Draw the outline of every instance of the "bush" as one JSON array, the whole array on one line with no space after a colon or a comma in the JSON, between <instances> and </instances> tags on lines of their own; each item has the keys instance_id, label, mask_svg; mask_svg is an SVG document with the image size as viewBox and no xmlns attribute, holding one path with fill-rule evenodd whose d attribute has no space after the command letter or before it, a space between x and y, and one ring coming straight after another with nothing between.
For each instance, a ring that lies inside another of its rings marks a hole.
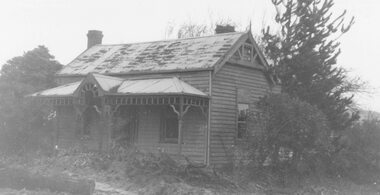
<instances>
[{"instance_id":1,"label":"bush","mask_svg":"<svg viewBox=\"0 0 380 195\"><path fill-rule=\"evenodd\" d=\"M376 119L370 119L357 123L342 134L338 140L341 146L332 156L332 166L331 168L335 173L348 178L358 184L378 182L379 178L380 162L380 121Z\"/></svg>"},{"instance_id":2,"label":"bush","mask_svg":"<svg viewBox=\"0 0 380 195\"><path fill-rule=\"evenodd\" d=\"M235 147L231 151L234 157L235 171L242 171L245 175L247 168L253 171L258 170L270 170L271 174L276 176L282 185L289 181L294 181L307 175L319 178L328 177L341 177L351 180L358 184L369 183L376 183L380 181L380 131L380 120L364 120L347 129L339 134L333 134L331 130L324 114L314 106L300 100L292 98L285 94L271 94L257 101L257 112L253 112L249 114L249 119L255 124L255 128L251 129L244 143Z\"/></svg>"},{"instance_id":3,"label":"bush","mask_svg":"<svg viewBox=\"0 0 380 195\"><path fill-rule=\"evenodd\" d=\"M306 102L291 97L285 94L271 94L257 101L258 112L250 113L250 118L256 125L256 132L251 132L252 136L248 136L247 143L249 146L252 160L256 162L258 166L270 165L275 168L290 168L294 171L301 173L311 172L315 170L317 166L315 163L317 158L328 155L330 144L330 133L325 115L315 107Z\"/></svg>"},{"instance_id":4,"label":"bush","mask_svg":"<svg viewBox=\"0 0 380 195\"><path fill-rule=\"evenodd\" d=\"M14 108L19 108L18 113L8 118L0 127L0 152L4 153L15 154L24 154L29 153L35 151L40 151L49 152L52 148L52 144L54 140L53 133L53 128L51 122L44 118L44 115L39 106L32 105L28 103L24 103L23 105L13 105Z\"/></svg>"}]
</instances>

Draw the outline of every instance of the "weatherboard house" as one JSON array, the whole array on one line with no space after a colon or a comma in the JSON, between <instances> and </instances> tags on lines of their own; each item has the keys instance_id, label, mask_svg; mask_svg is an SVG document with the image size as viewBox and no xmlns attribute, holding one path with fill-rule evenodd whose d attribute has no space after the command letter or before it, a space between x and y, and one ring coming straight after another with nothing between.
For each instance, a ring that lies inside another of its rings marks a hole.
<instances>
[{"instance_id":1,"label":"weatherboard house","mask_svg":"<svg viewBox=\"0 0 380 195\"><path fill-rule=\"evenodd\" d=\"M247 129L255 125L246 118L246 113L255 109L255 101L267 93L279 91L270 75L266 74L267 62L249 31L245 32L217 33L211 36L126 44L102 44L103 32L91 29L88 33L88 48L56 74L56 81L60 86L31 94L31 99L54 110L56 143L59 148L78 143L84 147L102 150L106 150L120 143L134 146L143 151L154 152L165 152L173 156L187 156L191 161L212 165L228 163L228 148L238 143L246 134Z\"/></svg>"}]
</instances>

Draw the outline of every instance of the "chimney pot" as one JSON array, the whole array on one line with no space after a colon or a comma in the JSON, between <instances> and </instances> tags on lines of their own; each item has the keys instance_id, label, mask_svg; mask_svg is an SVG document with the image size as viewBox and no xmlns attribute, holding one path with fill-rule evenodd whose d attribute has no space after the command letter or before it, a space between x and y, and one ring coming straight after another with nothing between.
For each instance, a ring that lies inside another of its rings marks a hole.
<instances>
[{"instance_id":1,"label":"chimney pot","mask_svg":"<svg viewBox=\"0 0 380 195\"><path fill-rule=\"evenodd\" d=\"M216 25L215 32L215 34L219 34L226 33L235 32L235 26L233 26L228 24L226 25Z\"/></svg>"},{"instance_id":2,"label":"chimney pot","mask_svg":"<svg viewBox=\"0 0 380 195\"><path fill-rule=\"evenodd\" d=\"M96 30L89 30L87 34L88 41L87 42L87 49L91 48L93 46L98 44L102 44L102 40L103 36L102 31Z\"/></svg>"}]
</instances>

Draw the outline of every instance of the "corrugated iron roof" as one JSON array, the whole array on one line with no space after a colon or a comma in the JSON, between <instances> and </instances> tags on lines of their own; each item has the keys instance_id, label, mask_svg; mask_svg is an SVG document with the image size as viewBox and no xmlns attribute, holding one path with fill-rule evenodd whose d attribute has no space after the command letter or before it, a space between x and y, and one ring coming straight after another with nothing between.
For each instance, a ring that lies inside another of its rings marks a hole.
<instances>
[{"instance_id":1,"label":"corrugated iron roof","mask_svg":"<svg viewBox=\"0 0 380 195\"><path fill-rule=\"evenodd\" d=\"M99 84L102 89L107 92L108 92L112 91L110 90L117 87L121 85L125 79L121 78L108 76L97 74L92 74L95 79Z\"/></svg>"},{"instance_id":2,"label":"corrugated iron roof","mask_svg":"<svg viewBox=\"0 0 380 195\"><path fill-rule=\"evenodd\" d=\"M111 45L96 45L85 51L61 70L57 75L85 75L89 73L112 74L118 74L134 72L148 72L157 71L180 70L203 69L211 68L217 63L219 59L225 55L244 33L243 32L231 33L219 34L211 36L192 38L139 43Z\"/></svg>"},{"instance_id":3,"label":"corrugated iron roof","mask_svg":"<svg viewBox=\"0 0 380 195\"><path fill-rule=\"evenodd\" d=\"M168 94L177 95L189 95L202 96L206 97L207 95L201 91L179 79L175 77L169 78L145 79L128 80L116 77L107 76L96 74L89 74L93 76L100 86L100 87L106 94L119 95L170 95ZM49 89L29 95L29 96L34 97L39 97L64 96L72 96L76 90L80 87L81 83L86 81L86 79L78 82L72 83Z\"/></svg>"},{"instance_id":4,"label":"corrugated iron roof","mask_svg":"<svg viewBox=\"0 0 380 195\"><path fill-rule=\"evenodd\" d=\"M181 94L188 95L207 96L206 94L199 90L186 83L175 77L171 78L150 79L132 80L125 80L117 90L117 93L122 94Z\"/></svg>"},{"instance_id":5,"label":"corrugated iron roof","mask_svg":"<svg viewBox=\"0 0 380 195\"><path fill-rule=\"evenodd\" d=\"M37 97L44 96L48 97L61 96L71 96L80 85L80 83L83 81L80 81L76 82L63 85L53 88L45 90L29 95L27 96L32 97Z\"/></svg>"}]
</instances>

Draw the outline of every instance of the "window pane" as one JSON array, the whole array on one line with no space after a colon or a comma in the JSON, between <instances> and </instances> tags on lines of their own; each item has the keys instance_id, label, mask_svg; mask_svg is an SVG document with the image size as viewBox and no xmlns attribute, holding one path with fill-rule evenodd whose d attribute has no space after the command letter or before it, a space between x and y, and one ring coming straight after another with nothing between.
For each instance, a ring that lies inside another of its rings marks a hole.
<instances>
[{"instance_id":1,"label":"window pane","mask_svg":"<svg viewBox=\"0 0 380 195\"><path fill-rule=\"evenodd\" d=\"M237 133L237 138L242 138L246 136L247 134L247 118L249 107L249 105L247 104L238 104L238 119L237 124L238 122Z\"/></svg>"},{"instance_id":2,"label":"window pane","mask_svg":"<svg viewBox=\"0 0 380 195\"><path fill-rule=\"evenodd\" d=\"M247 117L249 106L248 104L238 104L238 121L247 121Z\"/></svg>"},{"instance_id":3,"label":"window pane","mask_svg":"<svg viewBox=\"0 0 380 195\"><path fill-rule=\"evenodd\" d=\"M246 135L247 127L246 123L240 123L242 122L238 123L238 132L237 136L238 138L242 138Z\"/></svg>"},{"instance_id":4,"label":"window pane","mask_svg":"<svg viewBox=\"0 0 380 195\"><path fill-rule=\"evenodd\" d=\"M166 127L165 131L166 129L165 136L167 138L178 138L178 120L175 118L170 118L166 119Z\"/></svg>"}]
</instances>

